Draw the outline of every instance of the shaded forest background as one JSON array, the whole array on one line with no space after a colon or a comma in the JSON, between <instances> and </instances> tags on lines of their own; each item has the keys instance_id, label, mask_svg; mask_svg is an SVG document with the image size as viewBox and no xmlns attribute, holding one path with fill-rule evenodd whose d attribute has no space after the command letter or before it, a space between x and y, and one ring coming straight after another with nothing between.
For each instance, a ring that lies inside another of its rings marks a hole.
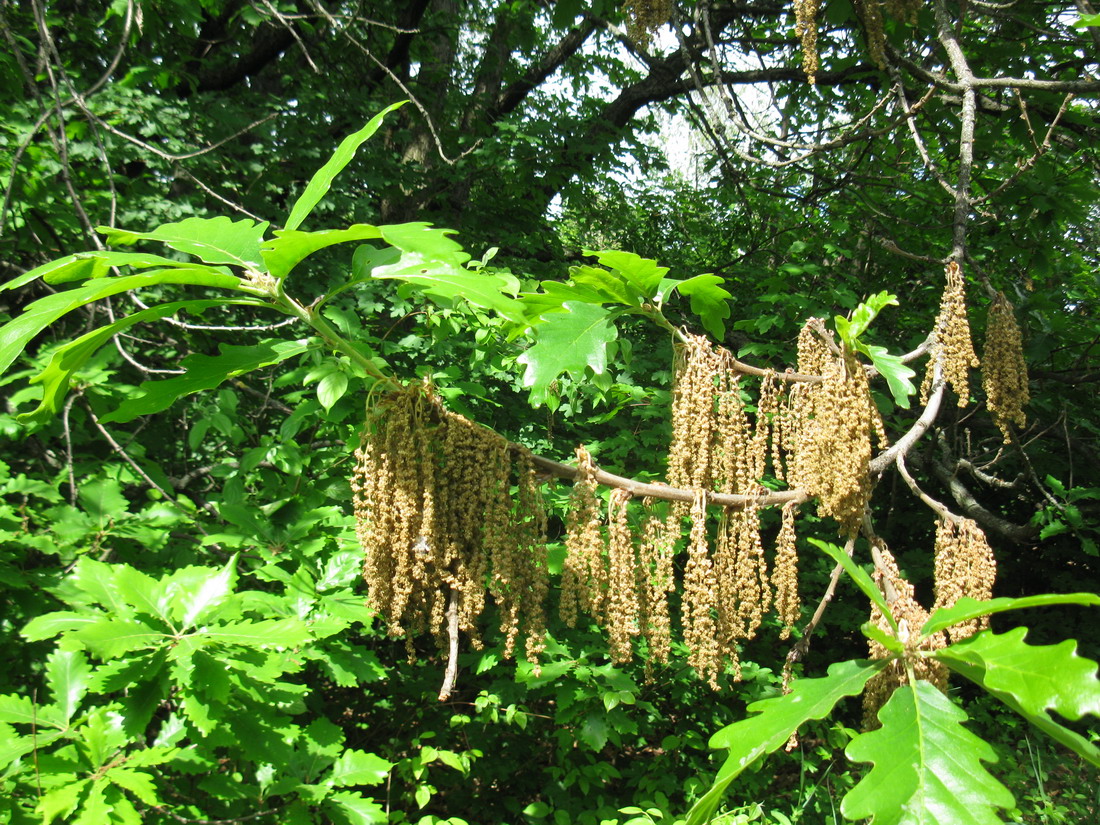
<instances>
[{"instance_id":1,"label":"shaded forest background","mask_svg":"<svg viewBox=\"0 0 1100 825\"><path fill-rule=\"evenodd\" d=\"M584 249L622 249L655 259L678 277L715 272L733 296L724 344L746 362L782 370L793 363L797 333L806 317L844 314L870 294L889 289L900 301L873 341L901 353L921 344L940 305L944 261L958 259L967 275L976 341L991 297L1000 289L1016 304L1032 378L1027 427L1005 446L974 381L975 406L947 405L910 466L926 489L984 526L1001 565L996 595L1100 590L1100 458L1097 171L1100 26L1088 2L822 3L810 45L792 7L763 0L668 3L424 0L362 4L294 0L0 2L1 281L75 250L101 248L100 224L139 230L197 215L282 216L338 142L391 102L410 99L362 149L310 220L311 228L423 221L454 229L465 248L532 289L586 259ZM53 339L44 336L3 380L0 420L0 645L9 652L0 693L30 696L42 682L49 644L19 638L29 619L65 607L65 575L80 558L131 565L155 578L189 566L219 568L240 551L242 579L275 614L327 605L341 631L256 708L269 707L184 768L141 821L237 820L267 810L273 822L312 821L265 765L315 757L336 742L387 760L372 806L329 813L347 821L628 822L632 804L669 818L699 797L715 768L705 740L753 701L775 693L790 644L766 632L743 652L745 679L715 695L679 660L654 672L609 664L599 630L555 627L541 674L501 658L498 637L463 655L456 693L436 703L443 668L429 640L414 664L363 609L347 476L363 415L363 395L352 392L325 410L315 390L327 373L319 353L190 397L168 411L117 427L97 420L148 380L178 373L183 357L272 337L267 320L228 311L130 331L92 361L56 423L24 425L14 417L34 405L30 365L46 360ZM583 442L606 470L658 480L667 450L671 344L639 322L609 375L587 382L564 377L546 405L531 409L516 362L525 345L390 286L371 282L333 306L341 319L407 375L431 377L450 406L547 456L564 460ZM859 777L841 753L860 717L854 702L846 717L811 725L796 747L734 786L728 808L769 823L840 821L833 801ZM1096 774L990 704L969 706L975 724L1002 754L1001 775L1017 795L1019 822L1086 822L1096 818ZM873 500L879 530L919 589L930 580L933 522L897 476L887 473ZM835 660L865 655L865 602L841 589L800 669L811 675ZM1086 611L1045 609L1021 616L1036 644L1078 638L1083 655L1100 656L1100 635ZM339 252L324 252L294 275L303 294L324 292L349 266ZM800 585L809 605L823 594L832 563L805 553ZM126 308L109 300L70 317L70 336ZM0 293L0 313L10 316L51 287ZM914 414L876 396L889 428L905 429ZM551 573L560 559L561 519L552 519ZM813 84L806 79L806 50L817 55ZM559 516L567 488L549 490ZM8 822L31 821L13 801ZM287 746L291 706L298 743Z\"/></svg>"}]
</instances>

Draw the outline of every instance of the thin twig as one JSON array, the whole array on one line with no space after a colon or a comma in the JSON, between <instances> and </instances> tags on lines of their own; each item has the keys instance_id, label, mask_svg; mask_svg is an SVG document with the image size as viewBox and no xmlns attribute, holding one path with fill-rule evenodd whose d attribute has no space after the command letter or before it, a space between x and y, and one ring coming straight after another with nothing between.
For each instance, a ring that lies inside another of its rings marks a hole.
<instances>
[{"instance_id":1,"label":"thin twig","mask_svg":"<svg viewBox=\"0 0 1100 825\"><path fill-rule=\"evenodd\" d=\"M438 698L441 702L448 700L456 684L458 671L459 635L459 592L457 588L451 587L447 606L448 656L444 679Z\"/></svg>"}]
</instances>

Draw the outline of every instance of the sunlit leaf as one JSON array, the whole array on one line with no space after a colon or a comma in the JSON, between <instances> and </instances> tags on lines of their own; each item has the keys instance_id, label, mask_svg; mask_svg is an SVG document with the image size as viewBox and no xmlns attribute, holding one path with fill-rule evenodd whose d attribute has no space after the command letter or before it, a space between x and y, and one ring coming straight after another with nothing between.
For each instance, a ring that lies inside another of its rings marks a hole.
<instances>
[{"instance_id":1,"label":"sunlit leaf","mask_svg":"<svg viewBox=\"0 0 1100 825\"><path fill-rule=\"evenodd\" d=\"M1072 593L1070 594L1044 594L1015 598L1003 597L985 601L978 601L968 597L962 597L951 607L935 609L921 630L921 635L926 637L952 626L972 619L1007 611L1033 607L1061 605L1100 606L1100 595L1092 593Z\"/></svg>"},{"instance_id":2,"label":"sunlit leaf","mask_svg":"<svg viewBox=\"0 0 1100 825\"><path fill-rule=\"evenodd\" d=\"M886 661L861 661L838 662L830 666L826 677L799 679L792 682L791 693L752 703L747 709L752 715L720 730L711 737L709 744L714 748L729 748L729 753L711 788L693 807L686 818L686 825L701 825L710 821L729 785L747 768L763 755L773 752L787 742L792 734L808 720L825 718L842 698L859 694L869 679L886 665Z\"/></svg>"},{"instance_id":3,"label":"sunlit leaf","mask_svg":"<svg viewBox=\"0 0 1100 825\"><path fill-rule=\"evenodd\" d=\"M850 577L859 588L879 609L887 619L891 626L896 630L897 626L892 613L883 595L868 573L861 567L840 547L834 544L810 537L808 541L813 545L823 551L844 568Z\"/></svg>"},{"instance_id":4,"label":"sunlit leaf","mask_svg":"<svg viewBox=\"0 0 1100 825\"><path fill-rule=\"evenodd\" d=\"M203 579L185 591L177 593L175 597L176 615L179 615L183 628L190 628L209 611L219 605L232 591L236 581L236 572L237 558L235 554L221 569L204 571L206 574Z\"/></svg>"},{"instance_id":5,"label":"sunlit leaf","mask_svg":"<svg viewBox=\"0 0 1100 825\"><path fill-rule=\"evenodd\" d=\"M305 624L295 619L251 621L246 620L221 624L205 630L203 636L228 644L235 644L253 647L264 647L273 645L290 648L300 645L309 638L309 631Z\"/></svg>"},{"instance_id":6,"label":"sunlit leaf","mask_svg":"<svg viewBox=\"0 0 1100 825\"><path fill-rule=\"evenodd\" d=\"M534 328L535 344L518 357L517 362L527 365L522 382L530 389L531 402L537 406L545 401L550 385L564 373L569 373L575 380L583 380L586 367L598 374L606 371L609 345L617 336L617 330L610 320L610 312L600 306L586 303L568 302L562 305L566 312L543 315L543 323Z\"/></svg>"},{"instance_id":7,"label":"sunlit leaf","mask_svg":"<svg viewBox=\"0 0 1100 825\"><path fill-rule=\"evenodd\" d=\"M131 290L163 284L172 284L237 289L242 285L241 280L233 276L216 273L204 268L179 268L112 278L98 278L73 289L46 296L30 304L22 314L0 328L0 373L6 369L31 339L48 326L69 312L100 299Z\"/></svg>"},{"instance_id":8,"label":"sunlit leaf","mask_svg":"<svg viewBox=\"0 0 1100 825\"><path fill-rule=\"evenodd\" d=\"M310 232L283 230L273 232L274 237L264 242L261 252L269 274L276 279L283 279L305 258L319 250L333 245L353 241L381 238L381 232L377 227L364 224L356 224L345 229Z\"/></svg>"},{"instance_id":9,"label":"sunlit leaf","mask_svg":"<svg viewBox=\"0 0 1100 825\"><path fill-rule=\"evenodd\" d=\"M846 748L846 755L855 762L871 762L875 765L843 799L840 811L851 820L869 819L870 825L1001 825L995 809L1014 807L1013 795L981 764L998 760L992 747L962 726L968 716L929 682L921 681L898 688L877 714L883 727L857 736Z\"/></svg>"},{"instance_id":10,"label":"sunlit leaf","mask_svg":"<svg viewBox=\"0 0 1100 825\"><path fill-rule=\"evenodd\" d=\"M1075 640L1067 640L1055 645L1027 645L1024 640L1028 628L1016 627L1003 634L987 631L938 651L935 656L952 669L979 684L1037 726L1096 766L1100 767L1100 748L1050 716L1050 710L1069 720L1078 720L1087 715L1100 716L1100 682L1097 678L1098 663L1077 655Z\"/></svg>"},{"instance_id":11,"label":"sunlit leaf","mask_svg":"<svg viewBox=\"0 0 1100 825\"><path fill-rule=\"evenodd\" d=\"M656 261L628 252L616 250L593 251L584 249L584 255L596 256L599 263L615 271L626 281L636 288L646 300L651 300L657 295L661 282L670 270L666 267L657 266Z\"/></svg>"},{"instance_id":12,"label":"sunlit leaf","mask_svg":"<svg viewBox=\"0 0 1100 825\"><path fill-rule=\"evenodd\" d=\"M346 787L378 784L385 780L393 767L392 763L374 754L360 750L348 749L343 752L333 765L329 778L335 785Z\"/></svg>"},{"instance_id":13,"label":"sunlit leaf","mask_svg":"<svg viewBox=\"0 0 1100 825\"><path fill-rule=\"evenodd\" d=\"M728 302L734 296L719 285L725 282L721 277L711 274L703 274L681 281L666 278L661 282L660 293L665 296L675 290L689 297L691 309L699 318L705 330L717 340L722 341L725 336L725 322L730 316L731 312Z\"/></svg>"},{"instance_id":14,"label":"sunlit leaf","mask_svg":"<svg viewBox=\"0 0 1100 825\"><path fill-rule=\"evenodd\" d=\"M161 225L151 232L136 232L110 227L100 227L96 229L105 235L109 243L117 245L129 245L141 240L159 241L176 250L192 255L209 264L224 264L235 265L243 268L262 269L264 264L261 254L262 242L269 224L265 222L257 223L250 219L233 220L225 215L211 218L191 217L179 222Z\"/></svg>"},{"instance_id":15,"label":"sunlit leaf","mask_svg":"<svg viewBox=\"0 0 1100 825\"><path fill-rule=\"evenodd\" d=\"M47 659L46 669L48 684L55 702L67 723L72 717L89 687L91 671L86 657L81 650L55 650Z\"/></svg>"},{"instance_id":16,"label":"sunlit leaf","mask_svg":"<svg viewBox=\"0 0 1100 825\"><path fill-rule=\"evenodd\" d=\"M100 658L107 659L134 650L154 647L166 640L165 634L140 621L102 618L70 634Z\"/></svg>"},{"instance_id":17,"label":"sunlit leaf","mask_svg":"<svg viewBox=\"0 0 1100 825\"><path fill-rule=\"evenodd\" d=\"M908 409L910 402L910 397L916 393L916 388L910 379L917 374L902 361L900 357L889 353L885 347L858 342L857 349L869 357L876 370L885 378L893 396L894 402L903 409Z\"/></svg>"},{"instance_id":18,"label":"sunlit leaf","mask_svg":"<svg viewBox=\"0 0 1100 825\"><path fill-rule=\"evenodd\" d=\"M119 333L138 323L150 322L173 315L182 310L201 311L211 307L228 303L245 303L247 302L205 301L184 301L156 306L122 318L113 323L90 332L72 341L66 343L53 352L50 363L31 381L43 383L43 398L35 410L19 416L22 421L45 421L60 412L74 375L92 355Z\"/></svg>"},{"instance_id":19,"label":"sunlit leaf","mask_svg":"<svg viewBox=\"0 0 1100 825\"><path fill-rule=\"evenodd\" d=\"M285 225L286 230L297 230L329 190L334 179L347 165L353 158L359 147L376 132L387 114L402 106L406 101L401 101L387 107L373 117L358 131L344 138L330 158L313 176L292 207Z\"/></svg>"}]
</instances>

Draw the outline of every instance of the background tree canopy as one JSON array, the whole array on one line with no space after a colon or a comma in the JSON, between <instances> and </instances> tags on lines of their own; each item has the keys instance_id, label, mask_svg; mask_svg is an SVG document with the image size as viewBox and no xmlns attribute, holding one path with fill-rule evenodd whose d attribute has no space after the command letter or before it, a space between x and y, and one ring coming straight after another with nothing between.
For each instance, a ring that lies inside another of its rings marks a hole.
<instances>
[{"instance_id":1,"label":"background tree canopy","mask_svg":"<svg viewBox=\"0 0 1100 825\"><path fill-rule=\"evenodd\" d=\"M0 1L0 638L10 666L0 675L0 822L672 822L707 815L721 762L707 749L708 738L746 718L788 719L799 736L729 784L740 769L719 772L726 822L911 822L872 793L884 748L873 738L857 738L861 712L854 701L871 672L846 661L866 655L867 598L851 582L838 584L837 520L803 509L798 535L803 606L793 639L781 640L778 617L740 648L740 680L727 667L707 686L684 644L632 664L608 657L606 631L559 620L560 587L568 574L566 484L548 484L549 630L539 665L508 660L504 597L483 633L481 648L387 635L387 626L365 603L350 485L365 405L378 409L383 375L432 385L434 401L547 459L531 471L568 477L575 445L585 444L600 469L641 482L666 481L673 399L673 331L706 334L749 371L793 369L799 356L799 331L809 316L831 319L845 351L861 352L889 382L872 382L872 399L892 437L921 428L920 442L906 447L911 483L988 535L998 566L998 597L1098 591L1097 188L1100 19L1088 2L410 0L367 4L315 0ZM971 684L952 684L951 701L914 687L909 697L952 718L959 703L988 749L945 737L944 747L1001 757L995 772L1016 799L988 789L974 822L1092 822L1097 817L1096 677L1065 647L1047 647L1073 636L1083 657L1100 656L1093 609L1050 603L991 619L994 632L965 643L941 660L1007 702L1030 726ZM985 311L1003 293L1022 329L1031 392L1025 420L997 426L1002 401L974 376L925 422L917 398L907 407L902 362L887 353L924 353L940 311L945 263L961 267L976 348L985 340ZM882 466L868 514L875 530L847 548L879 577L868 535L890 547L925 606L935 600L932 550L937 524L899 468ZM997 645L1022 644L1023 625L1036 662L1078 691L1078 705L996 682ZM841 701L832 717L796 717L780 697ZM779 512L764 511L762 529L770 550L782 530ZM314 177L346 137L337 178ZM119 266L136 275L130 290L110 286ZM762 381L744 393L753 421ZM713 747L736 748L740 734L718 734Z\"/></svg>"}]
</instances>

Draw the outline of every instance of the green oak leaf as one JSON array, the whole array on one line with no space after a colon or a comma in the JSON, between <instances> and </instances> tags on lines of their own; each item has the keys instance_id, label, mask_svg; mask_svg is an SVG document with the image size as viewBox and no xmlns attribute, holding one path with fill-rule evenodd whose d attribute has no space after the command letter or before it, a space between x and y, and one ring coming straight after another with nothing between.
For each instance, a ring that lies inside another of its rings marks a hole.
<instances>
[{"instance_id":1,"label":"green oak leaf","mask_svg":"<svg viewBox=\"0 0 1100 825\"><path fill-rule=\"evenodd\" d=\"M151 307L120 319L111 324L94 330L72 341L66 343L53 352L50 361L42 371L31 379L31 383L43 383L43 396L38 407L33 411L17 416L20 421L47 421L61 410L75 373L103 346L115 335L138 323L153 321L174 315L182 310L200 311L216 306L229 304L246 305L255 305L255 301L236 301L201 300L175 302Z\"/></svg>"},{"instance_id":2,"label":"green oak leaf","mask_svg":"<svg viewBox=\"0 0 1100 825\"><path fill-rule=\"evenodd\" d=\"M850 347L855 347L858 338L866 331L882 309L891 305L895 306L900 305L895 295L883 291L869 297L852 311L850 320L842 316L835 316L834 320L837 331L844 342Z\"/></svg>"},{"instance_id":3,"label":"green oak leaf","mask_svg":"<svg viewBox=\"0 0 1100 825\"><path fill-rule=\"evenodd\" d=\"M99 620L71 633L70 636L83 644L101 659L106 660L130 651L155 647L169 640L170 637L142 622L134 620L122 620L115 618L100 618Z\"/></svg>"},{"instance_id":4,"label":"green oak leaf","mask_svg":"<svg viewBox=\"0 0 1100 825\"><path fill-rule=\"evenodd\" d=\"M1094 765L1100 766L1100 748L1058 722L1047 713L1052 710L1067 719L1077 720L1086 715L1100 716L1100 682L1097 678L1098 663L1076 654L1076 640L1067 640L1055 645L1029 645L1024 642L1027 627L1016 627L1001 635L987 631L938 651L935 657L952 669L980 685L1055 739L1069 747Z\"/></svg>"},{"instance_id":5,"label":"green oak leaf","mask_svg":"<svg viewBox=\"0 0 1100 825\"><path fill-rule=\"evenodd\" d=\"M264 242L261 253L269 274L273 277L280 280L286 277L300 262L313 253L330 246L351 241L377 239L382 237L379 227L365 224L356 224L345 229L310 232L283 230L277 230L273 233L275 237Z\"/></svg>"},{"instance_id":6,"label":"green oak leaf","mask_svg":"<svg viewBox=\"0 0 1100 825\"><path fill-rule=\"evenodd\" d=\"M380 783L385 780L394 765L376 754L354 749L346 749L333 765L329 779L334 785L345 787Z\"/></svg>"},{"instance_id":7,"label":"green oak leaf","mask_svg":"<svg viewBox=\"0 0 1100 825\"><path fill-rule=\"evenodd\" d=\"M599 305L570 301L561 305L565 312L542 315L543 323L534 328L535 344L518 357L517 361L526 365L523 382L530 390L530 398L533 405L537 406L545 401L550 386L561 374L568 372L575 379L582 381L586 368L591 368L594 373L601 374L606 371L609 344L617 338L617 330L610 321L612 314Z\"/></svg>"},{"instance_id":8,"label":"green oak leaf","mask_svg":"<svg viewBox=\"0 0 1100 825\"><path fill-rule=\"evenodd\" d=\"M354 157L359 147L377 131L387 114L404 105L408 101L401 101L387 107L373 117L359 130L344 138L327 162L316 172L293 205L284 228L290 231L297 230L325 195L329 192L332 182Z\"/></svg>"},{"instance_id":9,"label":"green oak leaf","mask_svg":"<svg viewBox=\"0 0 1100 825\"><path fill-rule=\"evenodd\" d=\"M91 670L85 655L81 650L56 650L48 657L46 670L50 689L66 723L71 719L89 687Z\"/></svg>"},{"instance_id":10,"label":"green oak leaf","mask_svg":"<svg viewBox=\"0 0 1100 825\"><path fill-rule=\"evenodd\" d=\"M59 283L102 276L108 270L108 266L95 260L89 253L76 253L41 265L22 274L0 286L0 292L18 288L40 278L48 283Z\"/></svg>"},{"instance_id":11,"label":"green oak leaf","mask_svg":"<svg viewBox=\"0 0 1100 825\"><path fill-rule=\"evenodd\" d=\"M520 298L528 318L536 320L546 312L563 311L562 306L569 301L601 305L610 301L597 290L591 287L575 284L567 284L554 281L546 281L541 284L541 291L537 293L523 293Z\"/></svg>"},{"instance_id":12,"label":"green oak leaf","mask_svg":"<svg viewBox=\"0 0 1100 825\"><path fill-rule=\"evenodd\" d=\"M599 263L613 270L624 280L635 287L647 300L652 300L657 294L661 283L669 271L668 267L659 267L655 260L645 258L633 253L616 250L593 251L585 249L583 254L596 257Z\"/></svg>"},{"instance_id":13,"label":"green oak leaf","mask_svg":"<svg viewBox=\"0 0 1100 825\"><path fill-rule=\"evenodd\" d=\"M209 218L191 217L179 222L161 225L151 232L136 232L110 227L97 227L97 231L102 232L110 243L118 245L130 245L139 240L150 240L159 241L176 250L192 255L209 264L226 264L255 269L263 269L264 265L260 250L269 222L257 223L250 219L233 220L225 216Z\"/></svg>"},{"instance_id":14,"label":"green oak leaf","mask_svg":"<svg viewBox=\"0 0 1100 825\"><path fill-rule=\"evenodd\" d=\"M1067 594L1043 594L1018 598L1002 597L986 601L978 601L968 597L962 597L952 607L935 609L921 630L921 635L927 637L939 631L968 620L1011 610L1034 607L1073 604L1083 606L1100 606L1100 595L1084 592Z\"/></svg>"},{"instance_id":15,"label":"green oak leaf","mask_svg":"<svg viewBox=\"0 0 1100 825\"><path fill-rule=\"evenodd\" d=\"M872 661L859 660L835 663L828 668L828 676L794 680L791 693L751 703L746 710L756 714L721 729L712 736L709 743L712 748L729 748L729 754L712 787L689 812L685 825L702 825L711 819L730 783L759 758L778 749L806 721L826 717L841 699L861 693L867 681L887 664L886 660Z\"/></svg>"},{"instance_id":16,"label":"green oak leaf","mask_svg":"<svg viewBox=\"0 0 1100 825\"><path fill-rule=\"evenodd\" d=\"M885 617L893 630L897 631L897 624L889 607L883 595L868 573L851 558L844 550L837 545L814 538L808 538L810 543L827 554L835 561L842 566L849 576L859 588L879 609Z\"/></svg>"},{"instance_id":17,"label":"green oak leaf","mask_svg":"<svg viewBox=\"0 0 1100 825\"><path fill-rule=\"evenodd\" d=\"M731 313L728 303L733 295L719 285L725 282L721 277L711 274L703 274L681 281L666 278L662 280L657 294L663 301L674 289L689 298L691 309L700 319L705 330L720 341L725 338L725 321L729 318Z\"/></svg>"},{"instance_id":18,"label":"green oak leaf","mask_svg":"<svg viewBox=\"0 0 1100 825\"><path fill-rule=\"evenodd\" d=\"M241 289L242 281L235 277L202 267L182 267L113 278L96 278L75 288L46 296L29 304L21 314L0 328L0 374L4 371L37 334L65 314L98 300L131 290L163 284L189 285L220 288Z\"/></svg>"},{"instance_id":19,"label":"green oak leaf","mask_svg":"<svg viewBox=\"0 0 1100 825\"><path fill-rule=\"evenodd\" d=\"M962 726L968 716L929 682L921 681L897 688L877 715L883 727L857 736L846 748L846 755L855 762L872 762L874 766L842 800L841 811L848 820L869 819L871 825L1000 825L996 808L1013 808L1014 800L1008 789L986 771L982 763L998 760L992 747Z\"/></svg>"},{"instance_id":20,"label":"green oak leaf","mask_svg":"<svg viewBox=\"0 0 1100 825\"><path fill-rule=\"evenodd\" d=\"M230 378L253 370L272 365L305 352L315 345L310 339L290 340L270 339L247 346L221 345L219 355L191 354L180 362L187 373L171 379L146 382L141 385L142 395L124 401L117 409L100 418L104 423L129 421L138 416L152 414L166 409L179 397L214 388Z\"/></svg>"},{"instance_id":21,"label":"green oak leaf","mask_svg":"<svg viewBox=\"0 0 1100 825\"><path fill-rule=\"evenodd\" d=\"M910 403L909 398L916 393L916 388L910 380L916 373L902 361L899 356L891 354L885 347L857 342L855 347L869 357L876 370L885 378L893 396L894 401L899 408L908 409Z\"/></svg>"},{"instance_id":22,"label":"green oak leaf","mask_svg":"<svg viewBox=\"0 0 1100 825\"><path fill-rule=\"evenodd\" d=\"M495 312L504 318L517 323L525 322L524 306L513 297L518 290L518 281L513 277L465 267L471 256L457 243L448 237L454 230L436 229L425 222L379 227L384 240L402 251L397 262L378 265L378 251L368 246L360 247L353 257L353 271L356 278L367 276L377 279L395 279L416 286L429 297L448 305L460 300Z\"/></svg>"},{"instance_id":23,"label":"green oak leaf","mask_svg":"<svg viewBox=\"0 0 1100 825\"><path fill-rule=\"evenodd\" d=\"M586 265L571 267L570 272L571 281L582 288L586 287L600 295L603 302L617 303L626 306L640 306L646 296L632 284L623 279L619 273L605 269Z\"/></svg>"},{"instance_id":24,"label":"green oak leaf","mask_svg":"<svg viewBox=\"0 0 1100 825\"><path fill-rule=\"evenodd\" d=\"M335 825L380 825L390 820L386 809L372 799L366 798L355 792L349 791L339 791L328 796L324 803L326 813Z\"/></svg>"}]
</instances>

